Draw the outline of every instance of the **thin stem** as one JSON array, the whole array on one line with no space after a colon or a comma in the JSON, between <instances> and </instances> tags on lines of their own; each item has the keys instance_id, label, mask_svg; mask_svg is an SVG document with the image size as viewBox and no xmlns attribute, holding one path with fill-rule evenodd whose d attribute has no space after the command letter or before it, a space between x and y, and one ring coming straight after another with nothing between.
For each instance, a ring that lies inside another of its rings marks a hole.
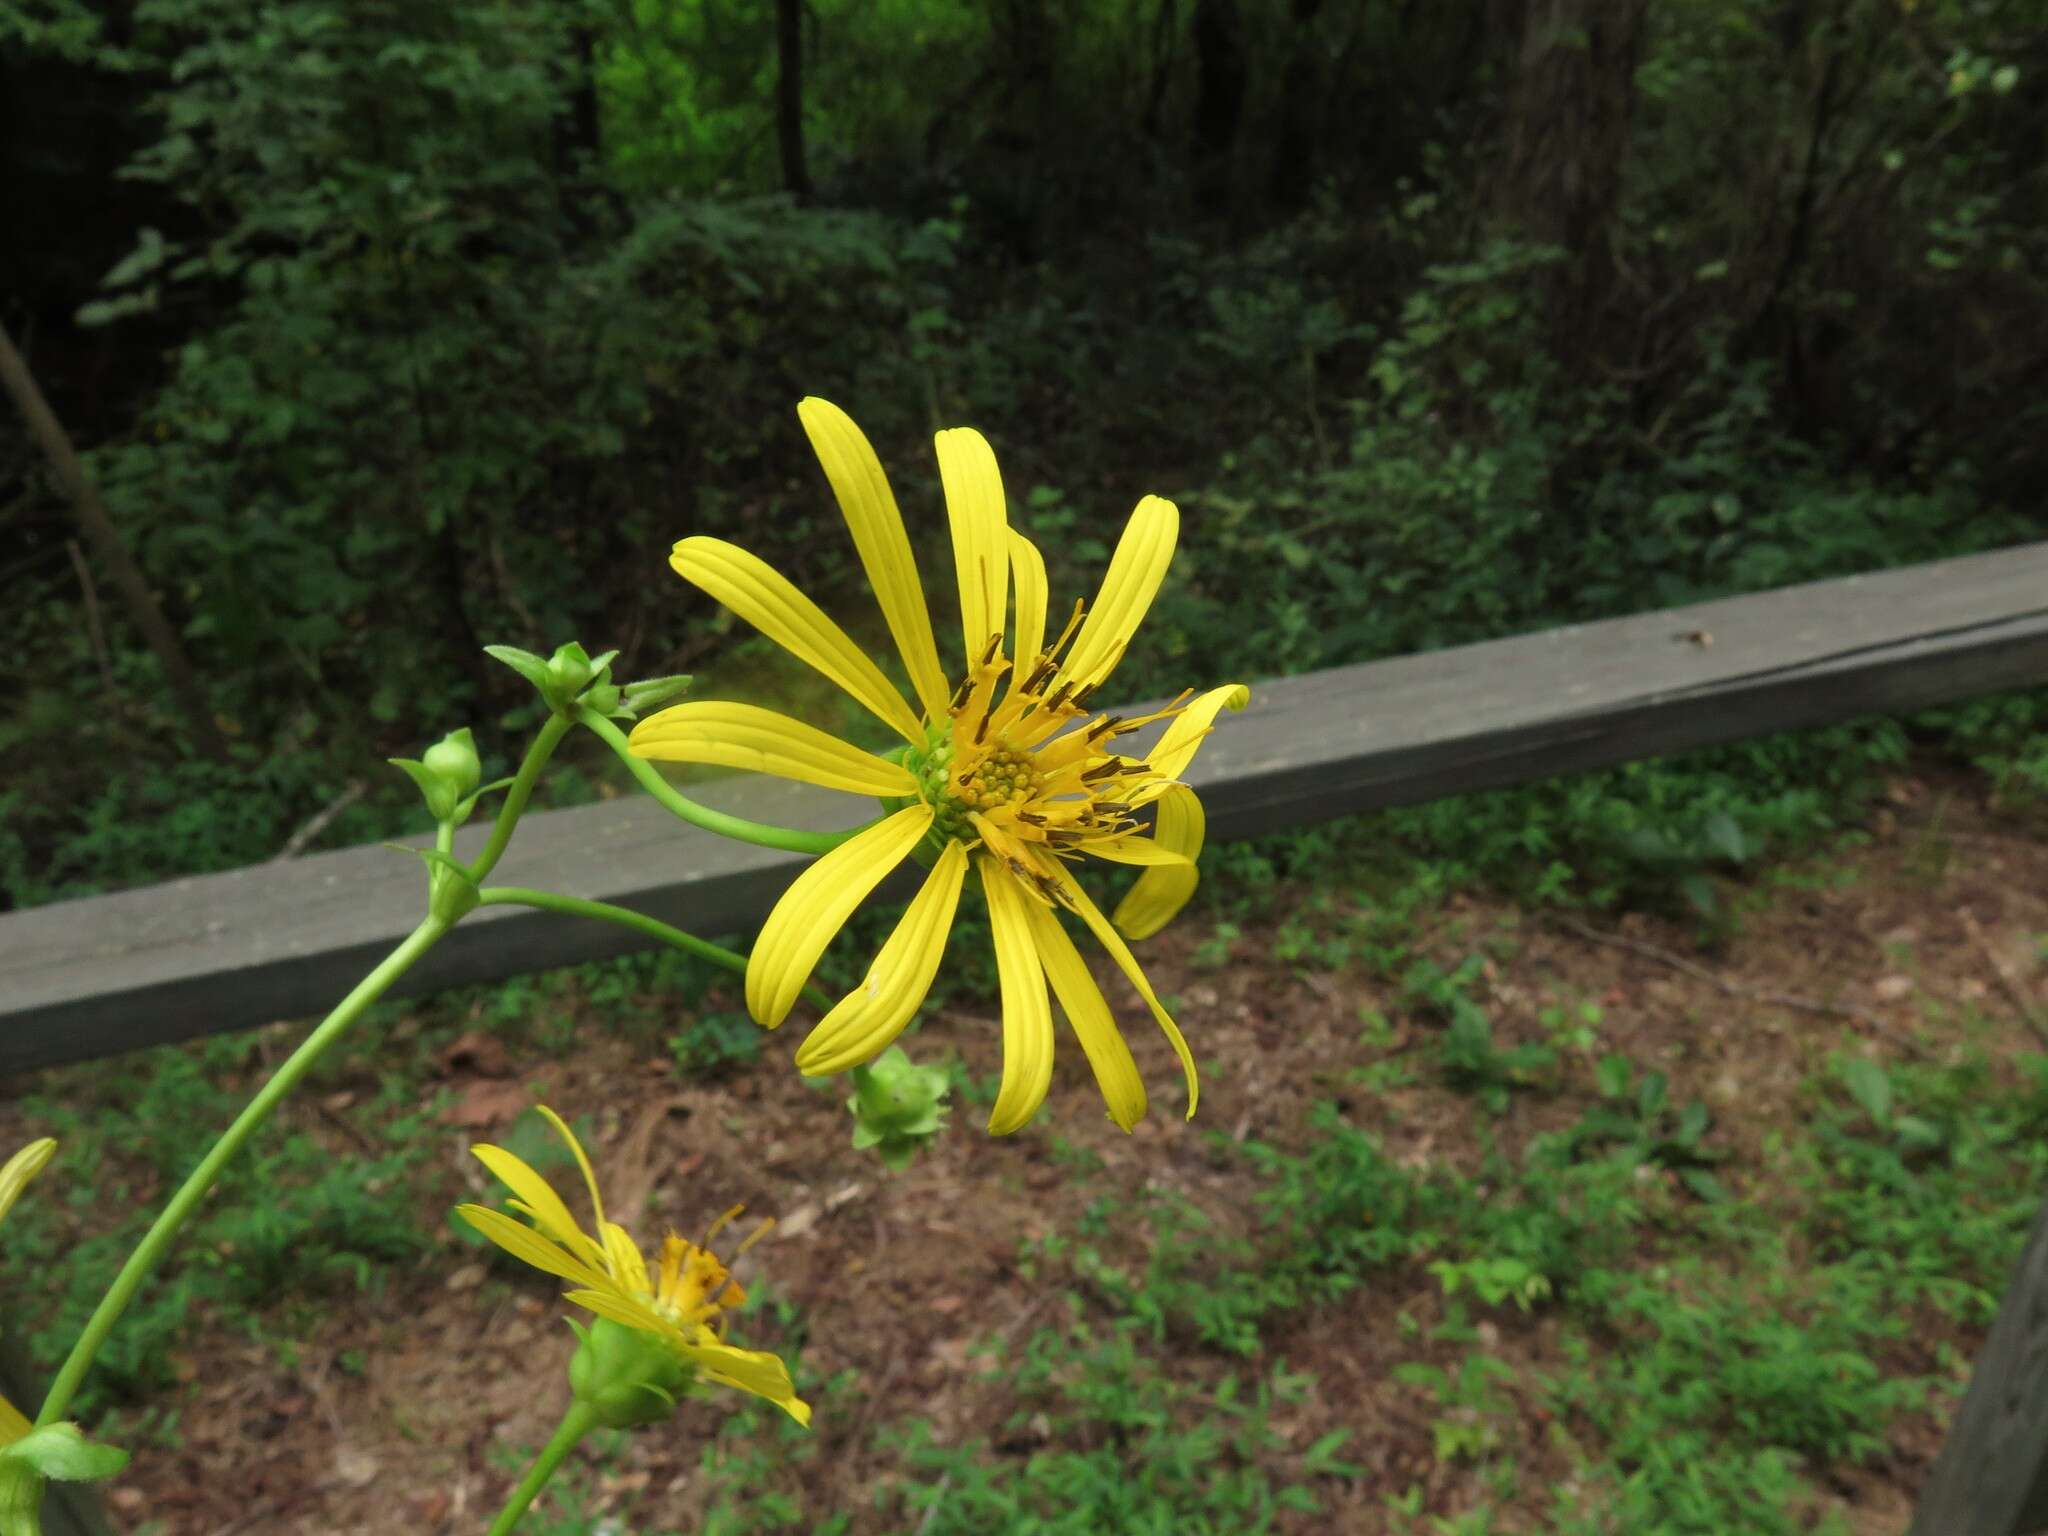
<instances>
[{"instance_id":1,"label":"thin stem","mask_svg":"<svg viewBox=\"0 0 2048 1536\"><path fill-rule=\"evenodd\" d=\"M446 932L449 924L430 915L358 984L273 1074L179 1188L126 1261L69 1352L42 1405L36 1423L42 1427L62 1420L95 1356L131 1300L227 1164L324 1053L375 1000Z\"/></svg>"},{"instance_id":2,"label":"thin stem","mask_svg":"<svg viewBox=\"0 0 2048 1536\"><path fill-rule=\"evenodd\" d=\"M479 894L479 905L521 905L615 923L636 931L736 973L744 975L749 957L695 936L652 917L617 905L535 889L514 887L486 887ZM831 1001L813 984L805 988L804 996L822 1011L830 1010Z\"/></svg>"},{"instance_id":3,"label":"thin stem","mask_svg":"<svg viewBox=\"0 0 2048 1536\"><path fill-rule=\"evenodd\" d=\"M472 881L480 885L501 858L541 771L557 746L570 729L572 722L563 715L551 714L531 744L501 805L487 844L469 867Z\"/></svg>"},{"instance_id":4,"label":"thin stem","mask_svg":"<svg viewBox=\"0 0 2048 1536\"><path fill-rule=\"evenodd\" d=\"M706 807L683 796L646 760L633 753L625 736L610 721L585 705L578 709L578 720L608 744L645 790L674 815L706 831L751 844L793 852L817 854L827 853L864 829L858 827L835 833L816 833L755 822Z\"/></svg>"},{"instance_id":5,"label":"thin stem","mask_svg":"<svg viewBox=\"0 0 2048 1536\"><path fill-rule=\"evenodd\" d=\"M596 1410L580 1399L573 1399L554 1435L541 1451L488 1530L487 1536L509 1536L561 1463L597 1423Z\"/></svg>"}]
</instances>

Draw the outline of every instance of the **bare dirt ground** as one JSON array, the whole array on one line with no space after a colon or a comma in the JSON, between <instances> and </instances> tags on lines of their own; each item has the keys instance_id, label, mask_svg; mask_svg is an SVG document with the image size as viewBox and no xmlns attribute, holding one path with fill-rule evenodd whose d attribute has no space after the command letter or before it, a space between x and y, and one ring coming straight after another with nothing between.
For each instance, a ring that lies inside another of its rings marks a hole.
<instances>
[{"instance_id":1,"label":"bare dirt ground","mask_svg":"<svg viewBox=\"0 0 2048 1536\"><path fill-rule=\"evenodd\" d=\"M1150 975L1179 1008L1206 1074L1199 1121L1183 1124L1173 1057L1128 989L1097 965L1155 1095L1153 1114L1128 1138L1103 1118L1079 1050L1064 1044L1047 1113L1019 1137L991 1141L966 1103L935 1151L898 1176L850 1148L841 1096L809 1089L786 1065L786 1041L730 1081L692 1086L587 1020L573 1060L508 1067L485 1049L452 1057L447 1081L460 1103L518 1109L530 1084L565 1115L589 1117L614 1214L651 1240L668 1223L690 1233L733 1201L779 1224L739 1270L804 1308L811 1378L853 1377L820 1405L813 1454L789 1470L807 1510L845 1509L854 1533L910 1532L914 1522L875 1509L896 1468L874 1431L919 1414L942 1444L988 1438L990 1457L1030 1455L1034 1431L1015 1428L1004 1374L971 1348L991 1336L1014 1342L1061 1315L1060 1296L1019 1269L1020 1243L1071 1228L1091 1201L1163 1187L1250 1228L1257 1183L1206 1134L1297 1144L1315 1102L1335 1097L1397 1157L1464 1164L1477 1158L1472 1104L1421 1072L1415 1085L1372 1097L1345 1083L1344 1069L1411 1049L1430 1026L1403 1017L1383 985L1352 970L1298 970L1271 958L1281 917L1243 931L1223 966L1192 959L1210 925L1189 921L1144 948ZM1485 980L1501 1043L1544 1038L1538 1014L1555 1003L1598 1002L1602 1045L1670 1074L1673 1098L1705 1098L1738 1196L1764 1136L1802 1114L1799 1083L1832 1049L1862 1048L1885 1060L1937 1058L1969 1041L1995 1054L2037 1052L2048 1001L2037 976L2036 935L2048 929L2048 842L1986 813L1982 779L1926 774L1899 782L1868 843L1778 869L1731 893L1744 909L1740 930L1720 953L1702 954L1686 925L1640 915L1592 921L1530 917L1499 901L1457 897L1428 921L1419 949L1453 964L1489 934L1503 939ZM403 1276L326 1318L289 1366L241 1332L210 1328L189 1343L175 1448L143 1446L108 1500L117 1527L172 1535L272 1531L391 1535L480 1530L512 1482L511 1464L548 1436L566 1396L563 1369L573 1342L546 1277L508 1287L451 1244L441 1265ZM1389 1531L1383 1496L1420 1483L1433 1514L1470 1506L1474 1471L1433 1459L1429 1405L1388 1371L1423 1352L1393 1321L1441 1314L1438 1283L1416 1272L1281 1327L1266 1355L1314 1375L1309 1395L1278 1415L1294 1453L1337 1425L1355 1431L1344 1455L1365 1469L1283 1530ZM695 1530L708 1492L700 1442L727 1405L700 1400L669 1426L637 1435L603 1481L644 1530ZM1858 1533L1901 1530L1945 1426L1919 1415L1897 1425L1888 1457L1815 1480ZM977 1075L997 1070L1000 1034L992 1017L945 1014L907 1043L922 1060L954 1047ZM433 1165L446 1176L422 1197L422 1223L438 1223L450 1199L496 1197L463 1149L491 1129L450 1126ZM1540 1316L1486 1325L1499 1356L1520 1369L1556 1363L1554 1327ZM1532 1400L1516 1451L1533 1497L1568 1473ZM1573 1118L1575 1103L1521 1094L1496 1131L1508 1145ZM1360 1044L1362 1009L1394 1021L1393 1045ZM346 1132L309 1113L295 1123L349 1154ZM775 1348L774 1322L756 1313L742 1341ZM0 1099L0 1146L20 1117ZM1982 1339L1957 1333L1948 1342L1972 1359ZM1101 1159L1084 1177L1072 1148Z\"/></svg>"}]
</instances>

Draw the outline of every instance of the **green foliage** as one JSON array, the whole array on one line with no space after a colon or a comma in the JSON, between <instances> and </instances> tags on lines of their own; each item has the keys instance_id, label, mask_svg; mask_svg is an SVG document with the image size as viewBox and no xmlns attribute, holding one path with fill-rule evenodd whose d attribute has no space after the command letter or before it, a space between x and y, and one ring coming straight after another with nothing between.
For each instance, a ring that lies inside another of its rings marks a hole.
<instances>
[{"instance_id":1,"label":"green foliage","mask_svg":"<svg viewBox=\"0 0 2048 1536\"><path fill-rule=\"evenodd\" d=\"M717 1077L754 1063L760 1057L762 1032L744 1012L720 1011L698 1015L670 1038L669 1045L680 1071L687 1076Z\"/></svg>"},{"instance_id":2,"label":"green foliage","mask_svg":"<svg viewBox=\"0 0 2048 1536\"><path fill-rule=\"evenodd\" d=\"M183 1235L185 1264L144 1288L103 1347L81 1403L87 1417L108 1401L146 1398L175 1384L178 1340L200 1319L223 1319L282 1346L317 1318L331 1295L376 1286L392 1265L418 1261L431 1247L416 1218L412 1179L430 1153L429 1112L412 1106L404 1083L395 1082L339 1131L348 1149L343 1156L302 1129L263 1137L221 1176L214 1195ZM62 1093L23 1101L32 1124L61 1141L62 1161L39 1186L40 1197L10 1213L7 1246L0 1254L0 1288L24 1309L34 1354L47 1365L59 1359L156 1211L162 1192L182 1180L245 1101L247 1041L222 1039L197 1048L164 1050L61 1079ZM87 1239L60 1249L58 1201L86 1214Z\"/></svg>"},{"instance_id":3,"label":"green foliage","mask_svg":"<svg viewBox=\"0 0 2048 1536\"><path fill-rule=\"evenodd\" d=\"M1301 1463L1307 1478L1281 1480L1274 1465L1285 1442L1270 1425L1277 1409L1301 1402L1308 1379L1278 1369L1244 1393L1234 1376L1207 1393L1182 1385L1156 1360L1138 1353L1128 1328L1104 1334L1077 1320L1035 1333L1012 1363L1016 1407L1006 1429L1045 1445L1021 1459L992 1457L986 1444L940 1445L928 1424L914 1419L887 1442L911 1470L892 1492L892 1500L934 1535L996 1532L1075 1536L1104 1531L1188 1532L1203 1536L1271 1531L1284 1511L1313 1514L1320 1508L1309 1483L1357 1473L1334 1456L1344 1436L1324 1436Z\"/></svg>"},{"instance_id":4,"label":"green foliage","mask_svg":"<svg viewBox=\"0 0 2048 1536\"><path fill-rule=\"evenodd\" d=\"M1474 954L1448 973L1428 958L1417 958L1400 980L1401 998L1410 1006L1436 1016L1446 1026L1438 1044L1439 1066L1451 1086L1473 1094L1495 1115L1505 1112L1512 1089L1528 1085L1556 1062L1556 1052L1547 1045L1529 1043L1502 1049L1495 1044L1491 1017L1471 993L1485 966L1484 956Z\"/></svg>"}]
</instances>

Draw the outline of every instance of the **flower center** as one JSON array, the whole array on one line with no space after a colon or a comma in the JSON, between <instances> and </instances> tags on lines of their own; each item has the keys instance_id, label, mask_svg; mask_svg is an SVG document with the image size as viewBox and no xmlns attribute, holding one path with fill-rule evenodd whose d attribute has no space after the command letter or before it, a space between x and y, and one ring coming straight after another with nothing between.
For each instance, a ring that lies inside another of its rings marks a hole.
<instances>
[{"instance_id":1,"label":"flower center","mask_svg":"<svg viewBox=\"0 0 2048 1536\"><path fill-rule=\"evenodd\" d=\"M1117 754L1112 745L1117 737L1178 713L1184 698L1155 713L1129 720L1091 715L1085 704L1093 688L1061 676L1057 657L1080 624L1079 604L1060 640L1020 676L1001 652L1001 636L993 636L955 692L944 717L927 721L928 747L906 754L905 763L918 779L920 797L935 810L932 841L937 849L952 841L988 849L1048 901L1060 899L1046 860L1073 858L1139 830L1134 812L1170 782L1144 761Z\"/></svg>"}]
</instances>

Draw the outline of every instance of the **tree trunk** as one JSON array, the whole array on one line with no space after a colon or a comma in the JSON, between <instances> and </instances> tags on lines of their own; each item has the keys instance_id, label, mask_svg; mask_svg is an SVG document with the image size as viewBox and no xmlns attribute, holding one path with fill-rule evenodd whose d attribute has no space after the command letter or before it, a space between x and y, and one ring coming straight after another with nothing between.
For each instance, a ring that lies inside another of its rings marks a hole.
<instances>
[{"instance_id":1,"label":"tree trunk","mask_svg":"<svg viewBox=\"0 0 2048 1536\"><path fill-rule=\"evenodd\" d=\"M230 756L193 669L80 462L71 443L6 331L0 328L0 384L12 398L31 435L46 456L98 558L110 570L126 604L128 614L157 657L169 688L184 714L195 744L205 756L225 764Z\"/></svg>"},{"instance_id":2,"label":"tree trunk","mask_svg":"<svg viewBox=\"0 0 2048 1536\"><path fill-rule=\"evenodd\" d=\"M1520 44L1507 105L1500 164L1488 199L1495 213L1516 224L1529 239L1561 247L1567 255L1552 292L1554 334L1566 345L1561 356L1582 351L1615 280L1614 225L1620 203L1647 0L1523 0L1519 7Z\"/></svg>"},{"instance_id":3,"label":"tree trunk","mask_svg":"<svg viewBox=\"0 0 2048 1536\"><path fill-rule=\"evenodd\" d=\"M806 167L803 132L802 36L802 0L776 0L778 72L777 91L777 135L784 189L798 197L808 196L810 189Z\"/></svg>"},{"instance_id":4,"label":"tree trunk","mask_svg":"<svg viewBox=\"0 0 2048 1536\"><path fill-rule=\"evenodd\" d=\"M1321 103L1320 76L1317 55L1321 43L1315 25L1323 0L1293 0L1291 19L1296 33L1282 80L1279 124L1269 183L1269 195L1276 206L1285 210L1301 203L1313 184L1316 171L1317 124Z\"/></svg>"},{"instance_id":5,"label":"tree trunk","mask_svg":"<svg viewBox=\"0 0 2048 1536\"><path fill-rule=\"evenodd\" d=\"M1194 190L1197 209L1208 214L1226 213L1231 206L1232 162L1248 81L1243 21L1236 0L1196 0L1192 27L1198 70L1198 87L1194 113Z\"/></svg>"}]
</instances>

